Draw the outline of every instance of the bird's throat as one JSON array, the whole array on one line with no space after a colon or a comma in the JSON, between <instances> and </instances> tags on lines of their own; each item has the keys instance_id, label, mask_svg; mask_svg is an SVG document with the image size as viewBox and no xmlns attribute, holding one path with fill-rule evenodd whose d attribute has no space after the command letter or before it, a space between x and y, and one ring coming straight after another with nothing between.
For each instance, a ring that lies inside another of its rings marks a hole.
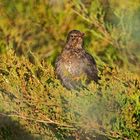
<instances>
[{"instance_id":1,"label":"bird's throat","mask_svg":"<svg viewBox=\"0 0 140 140\"><path fill-rule=\"evenodd\" d=\"M83 47L82 48L83 44L82 43L76 42L72 42L68 43L65 47L71 49L69 48L76 49L82 49Z\"/></svg>"}]
</instances>

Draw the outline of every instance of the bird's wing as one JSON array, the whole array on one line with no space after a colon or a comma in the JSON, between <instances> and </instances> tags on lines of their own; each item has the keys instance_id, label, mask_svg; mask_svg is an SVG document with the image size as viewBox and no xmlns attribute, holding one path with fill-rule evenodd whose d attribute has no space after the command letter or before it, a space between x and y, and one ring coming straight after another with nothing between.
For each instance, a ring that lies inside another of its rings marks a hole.
<instances>
[{"instance_id":1,"label":"bird's wing","mask_svg":"<svg viewBox=\"0 0 140 140\"><path fill-rule=\"evenodd\" d=\"M84 68L84 70L90 80L94 80L96 83L98 80L98 71L96 65L96 63L94 59L90 54L86 53L85 52L84 63L86 64Z\"/></svg>"}]
</instances>

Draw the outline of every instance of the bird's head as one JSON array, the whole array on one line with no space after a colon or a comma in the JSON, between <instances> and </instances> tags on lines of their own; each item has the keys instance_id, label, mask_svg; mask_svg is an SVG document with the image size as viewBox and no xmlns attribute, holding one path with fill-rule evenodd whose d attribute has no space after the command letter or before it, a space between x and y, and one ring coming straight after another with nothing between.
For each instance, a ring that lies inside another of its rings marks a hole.
<instances>
[{"instance_id":1,"label":"bird's head","mask_svg":"<svg viewBox=\"0 0 140 140\"><path fill-rule=\"evenodd\" d=\"M67 38L67 43L69 47L76 48L82 48L83 44L84 33L81 32L77 30L73 30L69 32Z\"/></svg>"}]
</instances>

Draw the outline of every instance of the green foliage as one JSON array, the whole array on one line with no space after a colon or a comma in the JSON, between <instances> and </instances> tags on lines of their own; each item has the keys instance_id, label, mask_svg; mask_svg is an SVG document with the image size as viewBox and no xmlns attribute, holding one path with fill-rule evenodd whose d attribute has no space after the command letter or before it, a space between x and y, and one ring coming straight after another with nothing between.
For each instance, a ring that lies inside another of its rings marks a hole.
<instances>
[{"instance_id":1,"label":"green foliage","mask_svg":"<svg viewBox=\"0 0 140 140\"><path fill-rule=\"evenodd\" d=\"M140 124L139 123L139 113L140 109L139 96L140 92L139 89L140 87L139 78L135 75L127 71L125 72L116 68L112 69L106 67L102 73L102 76L100 81L100 85L96 85L92 83L88 86L88 90L81 90L80 92L74 91L67 91L59 82L55 77L54 72L54 68L49 64L41 65L33 65L24 57L19 58L13 54L15 53L9 50L6 55L1 55L1 60L3 60L0 65L1 65L1 80L0 78L1 85L0 89L1 93L1 105L0 103L1 112L3 112L11 117L13 117L17 120L29 131L33 134L38 133L44 135L48 135L54 136L59 139L67 139L68 133L70 137L77 132L80 138L80 133L86 132L88 134L82 137L86 137L93 138L95 134L106 136L110 138L121 138L119 139L128 138L132 139L138 137ZM52 129L50 125L54 125Z\"/></svg>"},{"instance_id":2,"label":"green foliage","mask_svg":"<svg viewBox=\"0 0 140 140\"><path fill-rule=\"evenodd\" d=\"M85 0L62 1L54 0L47 1L33 0L25 0L21 1L15 0L1 0L0 3L0 116L7 117L13 122L18 122L18 124L36 139L73 140L82 139L86 140L93 139L140 139L139 130L140 132L140 100L139 55L139 36L140 32L139 21L139 12L140 5L137 0L133 1L133 7L132 2L114 1L105 2L101 0L93 0L95 1ZM67 32L72 29L78 29L86 33L85 42L85 49L91 53L96 59L101 79L98 84L92 83L85 88L78 91L70 91L64 88L56 77L54 67L53 67L55 59L65 44ZM16 130L11 129L12 125L3 127L0 120L0 139L15 139Z\"/></svg>"}]
</instances>

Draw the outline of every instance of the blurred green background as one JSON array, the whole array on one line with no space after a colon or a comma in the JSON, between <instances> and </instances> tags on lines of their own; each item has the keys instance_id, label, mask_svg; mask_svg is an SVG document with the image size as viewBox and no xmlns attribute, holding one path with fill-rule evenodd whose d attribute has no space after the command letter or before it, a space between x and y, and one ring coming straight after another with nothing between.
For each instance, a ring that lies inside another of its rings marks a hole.
<instances>
[{"instance_id":1,"label":"blurred green background","mask_svg":"<svg viewBox=\"0 0 140 140\"><path fill-rule=\"evenodd\" d=\"M104 62L106 66L107 65L112 66L116 64L118 67L129 68L131 71L139 73L139 69L140 65L139 60L139 55L140 51L139 46L140 29L139 25L140 19L140 12L139 14L140 5L138 0L132 1L127 1L101 0L83 0L74 0L70 1L66 0L61 1L57 0L42 0L44 1L34 0L28 1L24 0L20 1L16 0L2 0L0 3L0 42L1 46L0 51L1 53L6 51L9 47L14 49L17 55L25 55L31 58L31 53L34 53L36 57L40 60L45 59L43 60L48 61L54 64L55 59L58 54L64 46L67 35L70 30L74 29L78 29L86 34L85 39L85 47L90 53L96 57L99 65L103 65Z\"/></svg>"}]
</instances>

